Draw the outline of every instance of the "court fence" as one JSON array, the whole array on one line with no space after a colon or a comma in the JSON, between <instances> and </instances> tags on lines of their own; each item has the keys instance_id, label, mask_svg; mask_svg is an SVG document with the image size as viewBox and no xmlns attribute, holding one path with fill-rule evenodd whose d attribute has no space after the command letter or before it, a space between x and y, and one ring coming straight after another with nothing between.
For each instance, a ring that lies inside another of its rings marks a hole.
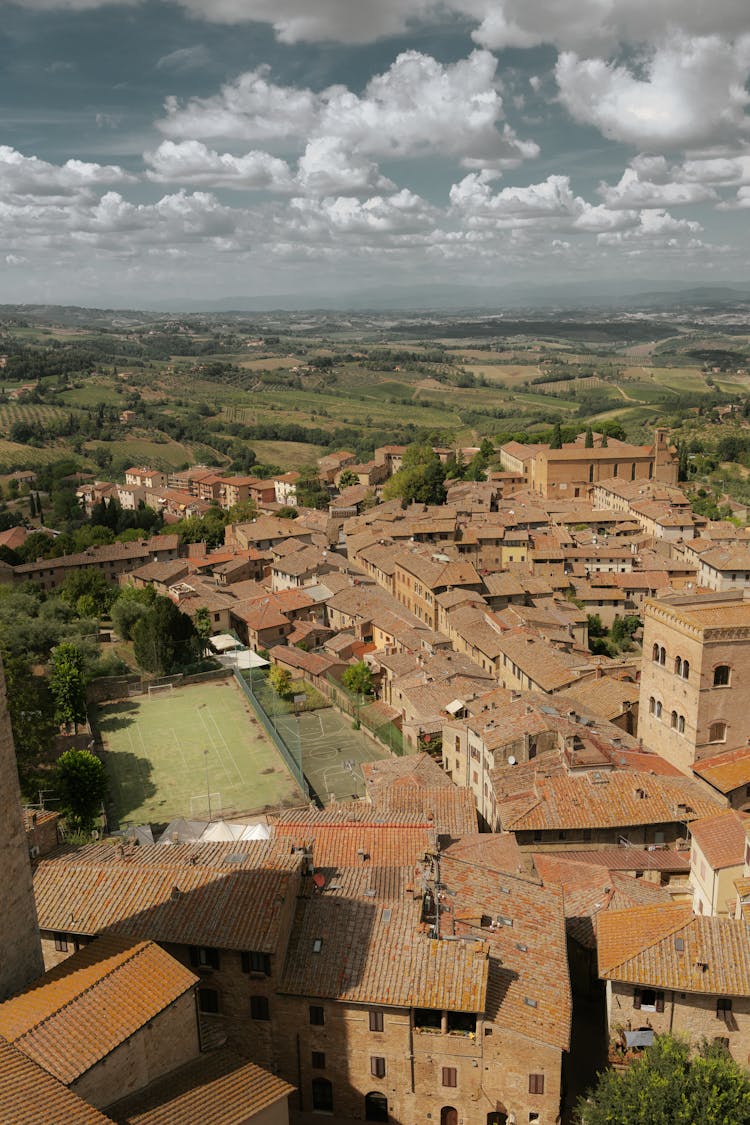
<instances>
[{"instance_id":1,"label":"court fence","mask_svg":"<svg viewBox=\"0 0 750 1125\"><path fill-rule=\"evenodd\" d=\"M244 672L235 668L233 674L237 683L251 704L256 714L306 798L311 799L311 790L303 771L299 733L296 718L276 707L275 700L276 694L267 682L262 670L251 670Z\"/></svg>"},{"instance_id":2,"label":"court fence","mask_svg":"<svg viewBox=\"0 0 750 1125\"><path fill-rule=\"evenodd\" d=\"M383 719L382 713L372 700L364 702L362 697L350 691L338 680L328 674L328 694L332 703L342 711L349 715L362 726L379 742L397 756L403 756L405 752L402 731L393 721Z\"/></svg>"}]
</instances>

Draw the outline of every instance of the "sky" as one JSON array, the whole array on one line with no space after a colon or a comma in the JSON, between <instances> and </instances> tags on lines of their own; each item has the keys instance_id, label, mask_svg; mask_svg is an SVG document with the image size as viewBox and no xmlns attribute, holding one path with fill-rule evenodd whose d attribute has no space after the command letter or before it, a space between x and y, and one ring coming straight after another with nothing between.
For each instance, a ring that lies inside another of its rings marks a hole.
<instances>
[{"instance_id":1,"label":"sky","mask_svg":"<svg viewBox=\"0 0 750 1125\"><path fill-rule=\"evenodd\" d=\"M77 304L136 308L281 295L345 295L392 289L394 294L437 285L509 293L540 285L560 290L748 284L750 196L750 10L745 0L288 0L0 0L0 302Z\"/></svg>"}]
</instances>

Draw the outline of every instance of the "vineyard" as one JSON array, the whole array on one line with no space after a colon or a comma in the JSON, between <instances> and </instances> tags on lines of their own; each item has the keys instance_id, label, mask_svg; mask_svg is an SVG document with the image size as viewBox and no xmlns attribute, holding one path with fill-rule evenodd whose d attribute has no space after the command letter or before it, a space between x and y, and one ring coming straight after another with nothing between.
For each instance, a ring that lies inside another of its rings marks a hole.
<instances>
[{"instance_id":1,"label":"vineyard","mask_svg":"<svg viewBox=\"0 0 750 1125\"><path fill-rule=\"evenodd\" d=\"M10 403L0 405L0 432L9 430L12 425L17 422L47 424L62 418L67 418L70 412L62 407L38 404L31 404Z\"/></svg>"}]
</instances>

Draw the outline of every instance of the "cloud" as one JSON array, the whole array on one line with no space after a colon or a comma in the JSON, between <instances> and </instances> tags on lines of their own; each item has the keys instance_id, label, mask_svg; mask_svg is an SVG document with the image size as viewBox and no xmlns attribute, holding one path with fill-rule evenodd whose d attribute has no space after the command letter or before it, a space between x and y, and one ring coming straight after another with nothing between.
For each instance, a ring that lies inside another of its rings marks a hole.
<instances>
[{"instance_id":1,"label":"cloud","mask_svg":"<svg viewBox=\"0 0 750 1125\"><path fill-rule=\"evenodd\" d=\"M326 136L310 141L298 163L297 184L308 195L330 195L342 193L353 193L357 194L374 190L392 190L395 186L392 181L382 175L374 162L346 147L341 138Z\"/></svg>"},{"instance_id":2,"label":"cloud","mask_svg":"<svg viewBox=\"0 0 750 1125\"><path fill-rule=\"evenodd\" d=\"M703 229L699 222L683 219L676 219L666 211L644 210L640 214L638 223L626 230L614 232L605 232L599 235L598 242L603 245L621 246L633 243L650 243L653 247L676 248L683 246L693 249L703 247L703 242L693 237Z\"/></svg>"},{"instance_id":3,"label":"cloud","mask_svg":"<svg viewBox=\"0 0 750 1125\"><path fill-rule=\"evenodd\" d=\"M386 71L371 78L361 96L338 84L319 92L280 86L270 80L268 67L260 67L223 86L218 94L208 98L193 98L183 105L173 98L166 101L166 116L156 124L167 137L256 141L324 141L336 148L336 142L355 158L399 158L435 154L458 158L468 167L512 167L539 154L535 142L521 140L504 120L503 104L496 77L497 60L489 52L476 50L467 58L445 65L418 51L403 51Z\"/></svg>"},{"instance_id":4,"label":"cloud","mask_svg":"<svg viewBox=\"0 0 750 1125\"><path fill-rule=\"evenodd\" d=\"M638 215L625 211L611 211L605 207L592 205L573 193L568 176L552 175L545 181L523 187L506 187L493 195L487 177L473 173L451 188L450 199L454 212L459 215L470 228L519 229L536 227L590 233L596 233L632 226L636 221Z\"/></svg>"},{"instance_id":5,"label":"cloud","mask_svg":"<svg viewBox=\"0 0 750 1125\"><path fill-rule=\"evenodd\" d=\"M596 126L606 137L645 148L687 148L734 138L748 131L750 124L746 109L750 97L745 87L750 60L750 36L731 44L716 35L696 38L678 34L652 51L643 64L643 77L637 77L626 66L613 64L600 58L579 58L575 52L563 52L558 59L555 71L562 103L577 122Z\"/></svg>"},{"instance_id":6,"label":"cloud","mask_svg":"<svg viewBox=\"0 0 750 1125\"><path fill-rule=\"evenodd\" d=\"M0 200L28 197L69 197L99 185L117 183L134 182L136 178L115 165L103 165L70 159L63 165L54 165L35 156L27 156L8 146L0 146Z\"/></svg>"},{"instance_id":7,"label":"cloud","mask_svg":"<svg viewBox=\"0 0 750 1125\"><path fill-rule=\"evenodd\" d=\"M199 186L209 186L239 189L270 189L278 191L291 190L292 179L288 163L265 152L252 151L238 157L228 153L220 154L196 140L176 143L165 139L155 151L144 154L144 160L149 165L148 178L153 181L163 183L168 182Z\"/></svg>"},{"instance_id":8,"label":"cloud","mask_svg":"<svg viewBox=\"0 0 750 1125\"><path fill-rule=\"evenodd\" d=\"M601 184L598 190L608 208L641 209L645 208L664 209L669 207L700 203L718 198L714 189L698 182L686 183L677 181L660 183L641 178L637 169L632 167L625 170L618 184L614 186Z\"/></svg>"},{"instance_id":9,"label":"cloud","mask_svg":"<svg viewBox=\"0 0 750 1125\"><path fill-rule=\"evenodd\" d=\"M329 197L319 200L296 198L290 201L291 217L289 229L297 234L343 236L390 236L425 232L433 228L440 213L416 194L404 189L389 196L375 196L363 201L347 196Z\"/></svg>"},{"instance_id":10,"label":"cloud","mask_svg":"<svg viewBox=\"0 0 750 1125\"><path fill-rule=\"evenodd\" d=\"M157 69L178 72L184 72L205 67L211 60L211 55L207 48L201 44L190 47L177 49L159 58L155 64Z\"/></svg>"}]
</instances>

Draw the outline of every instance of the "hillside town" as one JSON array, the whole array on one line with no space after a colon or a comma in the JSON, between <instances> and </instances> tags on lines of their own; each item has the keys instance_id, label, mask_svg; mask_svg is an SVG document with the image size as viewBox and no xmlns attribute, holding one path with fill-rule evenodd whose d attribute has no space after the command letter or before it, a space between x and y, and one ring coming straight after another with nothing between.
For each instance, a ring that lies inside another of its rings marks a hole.
<instances>
[{"instance_id":1,"label":"hillside town","mask_svg":"<svg viewBox=\"0 0 750 1125\"><path fill-rule=\"evenodd\" d=\"M87 842L67 840L57 810L21 805L7 703L0 714L0 842L3 849L0 984L0 1079L9 1122L288 1124L319 1120L486 1125L549 1125L566 1121L599 1070L626 1066L664 1033L719 1045L744 1066L750 1053L750 718L744 677L750 661L750 527L697 515L678 481L678 455L666 428L657 428L650 445L637 446L591 430L562 445L505 443L480 480L446 479L443 504L382 496L409 453L405 446L383 446L363 465L348 450L322 456L316 468L329 505L315 510L298 503L296 471L261 480L200 467L169 475L145 466L129 468L124 480L81 483L78 500L87 511L114 497L123 509L153 508L165 518L161 533L20 564L0 563L0 581L53 593L75 574L97 571L115 588L152 589L193 620L205 618L222 676L243 658L309 686L371 742L372 758L361 766L362 790L345 799L318 791L288 807L264 808L251 836L185 813L165 833L97 831ZM254 518L227 524L220 546L182 542L169 523L252 503ZM471 460L479 450L433 448L437 461Z\"/></svg>"}]
</instances>

